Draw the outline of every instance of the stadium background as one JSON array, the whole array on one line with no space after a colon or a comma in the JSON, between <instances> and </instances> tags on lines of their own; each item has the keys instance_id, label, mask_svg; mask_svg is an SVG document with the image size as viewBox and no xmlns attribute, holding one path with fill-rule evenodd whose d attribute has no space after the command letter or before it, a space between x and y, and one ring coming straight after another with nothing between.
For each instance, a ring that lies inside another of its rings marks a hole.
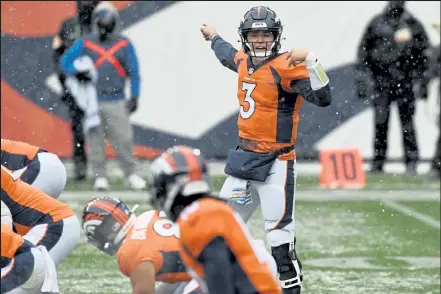
<instances>
[{"instance_id":1,"label":"stadium background","mask_svg":"<svg viewBox=\"0 0 441 294\"><path fill-rule=\"evenodd\" d=\"M319 187L317 174L320 169L317 159L317 151L331 148L357 147L367 161L372 157L373 115L371 105L357 99L353 93L352 74L358 43L368 21L385 7L386 1L323 2L319 1L262 2L232 2L112 1L120 12L124 32L133 42L140 61L142 84L139 110L132 116L135 133L135 153L139 159L150 159L170 145L183 144L202 149L212 168L214 190L219 191L224 180L223 163L228 150L235 145L237 138L236 118L237 108L235 74L222 67L200 34L199 26L206 22L214 25L220 34L238 48L237 26L244 12L252 5L266 4L278 13L284 24L284 47L310 48L315 51L328 71L333 88L334 102L330 107L323 109L304 104L296 147L300 161L296 197L297 248L305 270L304 294L360 293L440 293L440 181L423 177L412 178L391 173L368 177L366 188L358 191L340 189L329 191ZM70 170L71 146L71 134L66 107L59 99L60 86L55 75L51 55L52 38L65 18L75 16L76 2L29 1L15 2L1 1L1 137L25 141L42 147L59 155ZM57 268L61 293L130 293L130 281L118 271L115 259L105 255L89 244L83 235L75 251ZM432 158L438 131L434 119L426 114L424 101L418 101L416 114L417 136L422 159L427 161ZM430 25L440 19L440 1L408 1L408 9L419 18L428 32L432 45L439 43L440 37ZM79 218L85 204L100 193L91 191L92 183L75 184L69 183L59 199L73 208ZM150 209L145 202L145 192L127 192L121 180L114 180L110 191L103 194L123 199L130 207L140 203L137 213ZM400 122L394 105L389 134L389 160L400 161L402 154ZM258 210L248 224L255 239L264 239L262 216ZM121 175L113 161L109 159L110 175ZM430 95L433 100L437 84L431 84ZM404 171L404 166L390 168L385 171ZM147 160L137 168L146 171ZM428 169L429 163L423 163L420 172ZM312 12L316 21L308 20ZM110 147L107 156L114 157Z\"/></svg>"},{"instance_id":2,"label":"stadium background","mask_svg":"<svg viewBox=\"0 0 441 294\"><path fill-rule=\"evenodd\" d=\"M223 37L239 49L237 30L238 22L250 4L246 2L230 2L114 1L115 6L120 10L123 31L133 42L139 59L142 85L139 110L131 117L135 132L134 140L136 157L149 160L170 145L184 144L200 149L209 160L224 160L228 150L237 142L237 120L236 76L217 61L209 45L200 35L199 26L205 22L213 24ZM307 103L302 106L298 140L296 146L299 160L317 160L317 150L329 148L358 147L366 161L372 157L373 113L368 102L357 99L353 90L353 66L359 41L368 21L385 7L385 1L341 2L271 2L271 8L278 12L284 24L284 47L310 48L315 51L328 71L332 84L334 100L330 107L321 109ZM51 53L52 39L62 20L75 14L75 2L12 2L2 1L1 35L1 103L2 107L1 128L2 137L29 142L47 149L66 159L72 157L71 136L66 107L59 99L60 86L55 76ZM418 101L416 118L417 134L421 158L426 161L432 158L438 131L434 119L426 115L423 101ZM439 1L408 1L408 7L423 23L433 44L439 43L439 37L430 24L440 19ZM397 110L394 105L391 120L388 156L391 161L399 161L403 154L400 128ZM308 21L309 14L294 11L314 11L316 22ZM433 82L430 95L435 95ZM114 156L110 146L108 156ZM253 5L264 3L257 1Z\"/></svg>"}]
</instances>

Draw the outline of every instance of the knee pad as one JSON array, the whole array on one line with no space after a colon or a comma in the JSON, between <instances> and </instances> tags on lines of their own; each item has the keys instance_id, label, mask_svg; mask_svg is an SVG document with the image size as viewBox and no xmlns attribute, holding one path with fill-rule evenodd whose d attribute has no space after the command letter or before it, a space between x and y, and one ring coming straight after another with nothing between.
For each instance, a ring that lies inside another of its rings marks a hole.
<instances>
[{"instance_id":1,"label":"knee pad","mask_svg":"<svg viewBox=\"0 0 441 294\"><path fill-rule=\"evenodd\" d=\"M278 275L278 279L280 286L284 289L297 287L301 287L303 279L302 266L297 256L295 249L295 241L292 243L287 243L276 247L272 247L272 254L276 262L277 266Z\"/></svg>"},{"instance_id":2,"label":"knee pad","mask_svg":"<svg viewBox=\"0 0 441 294\"><path fill-rule=\"evenodd\" d=\"M274 247L281 246L279 245L285 244L289 244L294 238L295 233L294 230L290 230L286 227L282 229L273 229L266 233L266 235L269 246Z\"/></svg>"}]
</instances>

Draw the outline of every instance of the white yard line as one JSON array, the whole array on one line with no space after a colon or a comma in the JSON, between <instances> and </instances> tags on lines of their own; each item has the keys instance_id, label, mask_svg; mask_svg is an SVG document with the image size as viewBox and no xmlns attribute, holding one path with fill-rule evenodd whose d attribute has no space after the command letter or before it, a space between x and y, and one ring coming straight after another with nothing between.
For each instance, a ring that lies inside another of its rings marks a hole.
<instances>
[{"instance_id":1,"label":"white yard line","mask_svg":"<svg viewBox=\"0 0 441 294\"><path fill-rule=\"evenodd\" d=\"M418 212L404 205L395 202L390 200L383 200L383 204L392 208L404 214L412 217L430 226L435 228L440 229L440 221L436 220L431 217Z\"/></svg>"},{"instance_id":2,"label":"white yard line","mask_svg":"<svg viewBox=\"0 0 441 294\"><path fill-rule=\"evenodd\" d=\"M384 201L388 200L401 201L420 201L440 201L440 192L435 190L390 191L384 190L363 191L353 190L298 190L296 193L296 200L301 201L364 201L368 200L377 201ZM108 192L100 192L87 191L83 192L64 192L59 198L59 200L68 202L77 201L86 201L99 196L107 196L116 197L128 201L132 200L147 201L148 196L147 192L114 191ZM218 195L219 191L212 194Z\"/></svg>"}]
</instances>

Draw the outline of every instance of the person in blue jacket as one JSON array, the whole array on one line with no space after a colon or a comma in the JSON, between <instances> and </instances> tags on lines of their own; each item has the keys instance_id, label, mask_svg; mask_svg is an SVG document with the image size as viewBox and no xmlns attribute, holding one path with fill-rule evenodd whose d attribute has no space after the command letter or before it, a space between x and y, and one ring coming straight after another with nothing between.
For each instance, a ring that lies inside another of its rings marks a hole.
<instances>
[{"instance_id":1,"label":"person in blue jacket","mask_svg":"<svg viewBox=\"0 0 441 294\"><path fill-rule=\"evenodd\" d=\"M74 76L81 82L89 82L93 79L90 71L78 71L74 65L74 61L78 58L84 56L90 57L93 61L98 74L96 85L101 122L99 126L88 131L86 136L89 146L89 156L95 182L94 186L95 190L107 190L109 186L106 173L105 138L109 139L113 146L125 175L127 185L136 190L143 190L147 183L140 177L134 173L135 167L133 152L133 133L129 118L130 114L137 110L140 91L140 81L138 61L134 48L130 40L118 33L119 14L110 2L103 1L95 9L92 16L92 33L77 40L67 52L61 57L61 68L69 76ZM131 89L131 97L126 100L125 91L126 79L130 79Z\"/></svg>"}]
</instances>

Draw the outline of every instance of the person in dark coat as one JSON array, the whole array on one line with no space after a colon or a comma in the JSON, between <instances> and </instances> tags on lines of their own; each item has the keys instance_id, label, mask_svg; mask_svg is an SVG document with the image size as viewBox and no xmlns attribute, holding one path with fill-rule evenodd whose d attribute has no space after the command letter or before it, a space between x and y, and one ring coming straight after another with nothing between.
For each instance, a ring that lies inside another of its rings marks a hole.
<instances>
[{"instance_id":1,"label":"person in dark coat","mask_svg":"<svg viewBox=\"0 0 441 294\"><path fill-rule=\"evenodd\" d=\"M423 79L423 74L428 68L428 60L424 53L429 47L429 39L423 26L410 12L405 9L405 1L389 1L385 10L373 18L367 27L358 49L358 58L356 67L355 84L358 97L362 99L371 98L373 103L375 115L375 126L374 155L371 172L383 172L383 167L386 159L387 149L388 124L390 112L390 105L395 100L397 104L402 128L404 151L404 160L406 167L406 172L411 175L417 175L416 167L418 159L418 149L414 125L415 97L427 98L427 79Z\"/></svg>"}]
</instances>

